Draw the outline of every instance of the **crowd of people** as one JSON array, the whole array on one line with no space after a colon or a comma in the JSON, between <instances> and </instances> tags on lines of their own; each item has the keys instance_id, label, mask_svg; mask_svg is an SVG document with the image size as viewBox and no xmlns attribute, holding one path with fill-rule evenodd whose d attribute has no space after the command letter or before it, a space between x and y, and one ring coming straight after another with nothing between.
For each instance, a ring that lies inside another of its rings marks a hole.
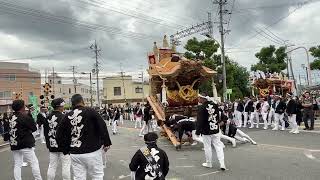
<instances>
[{"instance_id":1,"label":"crowd of people","mask_svg":"<svg viewBox=\"0 0 320 180\"><path fill-rule=\"evenodd\" d=\"M42 106L36 120L30 115L34 109L32 105L25 105L24 100L15 100L12 104L13 115L3 114L1 119L1 131L5 141L9 141L10 146L13 153L14 165L14 180L21 180L21 168L25 160L29 163L35 180L41 180L40 166L34 150L36 132L40 131L40 138L42 143L46 144L49 154L49 163L47 173L47 180L54 180L59 161L62 165L62 180L71 179L71 168L74 180L84 180L88 175L91 179L102 180L104 175L105 159L105 154L112 145L107 126L111 126L114 135L118 134L118 125L124 123L124 119L134 122L136 128L141 128L139 135L143 137L146 145L138 150L133 157L129 166L132 179L164 179L169 171L169 159L166 153L157 146L158 135L153 132L157 126L149 103L143 104L138 103L134 106L118 106L110 105L98 111L85 105L81 95L76 94L71 97L72 110L68 111L64 109L65 103L62 98L53 99L50 106L54 109L49 113L47 108ZM183 114L174 114L166 117L165 125L170 128L176 134L181 146L184 133L188 137L189 143L194 146L199 142L203 144L206 161L201 165L210 169L213 164L213 146L222 171L226 169L224 158L224 146L223 139L236 146L236 141L246 143L257 144L252 138L240 129L244 127L259 128L262 123L265 130L272 126L272 130L283 130L291 128L289 132L295 134L299 133L298 127L303 120L306 130L314 130L314 113L317 109L316 102L309 92L305 92L300 98L294 97L292 93L288 93L285 97L275 95L262 98L246 98L230 103L219 103L207 96L199 95L199 105L197 109L197 115L193 116L191 108L186 108Z\"/></svg>"},{"instance_id":2,"label":"crowd of people","mask_svg":"<svg viewBox=\"0 0 320 180\"><path fill-rule=\"evenodd\" d=\"M104 120L108 121L108 125L112 126L112 131L115 136L118 132L118 128L116 127L120 124L124 125L124 120L127 120L134 121L134 128L139 128L141 129L139 135L141 137L143 137L146 133L155 131L156 125L155 127L156 122L154 116L152 115L151 108L150 104L148 102L145 104L138 102L135 106L131 105L125 105L121 106L121 105L116 106L116 105L109 104L108 107L106 105L100 112L100 113Z\"/></svg>"},{"instance_id":3,"label":"crowd of people","mask_svg":"<svg viewBox=\"0 0 320 180\"><path fill-rule=\"evenodd\" d=\"M310 95L310 92L306 91L301 97L293 96L293 93L288 93L283 97L277 94L259 98L249 98L245 97L243 100L239 99L232 103L228 103L224 104L224 109L228 109L229 116L239 128L243 127L247 127L249 122L249 128L260 128L260 122L263 121L263 129L267 129L272 127L272 130L284 130L291 127L290 133L296 134L300 133L298 128L302 122L304 122L305 130L314 130L315 112L319 109L318 104L315 98Z\"/></svg>"}]
</instances>

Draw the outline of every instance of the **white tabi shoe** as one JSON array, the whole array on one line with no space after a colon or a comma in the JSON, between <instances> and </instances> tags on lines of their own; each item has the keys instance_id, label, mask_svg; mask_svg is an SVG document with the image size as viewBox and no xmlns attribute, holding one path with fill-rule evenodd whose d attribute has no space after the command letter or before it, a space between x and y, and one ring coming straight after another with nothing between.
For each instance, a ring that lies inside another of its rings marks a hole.
<instances>
[{"instance_id":1,"label":"white tabi shoe","mask_svg":"<svg viewBox=\"0 0 320 180\"><path fill-rule=\"evenodd\" d=\"M252 145L256 145L258 144L254 141L252 141L251 143Z\"/></svg>"},{"instance_id":2,"label":"white tabi shoe","mask_svg":"<svg viewBox=\"0 0 320 180\"><path fill-rule=\"evenodd\" d=\"M226 169L224 161L221 161L220 164L220 169L223 171L227 170Z\"/></svg>"},{"instance_id":3,"label":"white tabi shoe","mask_svg":"<svg viewBox=\"0 0 320 180\"><path fill-rule=\"evenodd\" d=\"M282 126L281 131L284 131L285 129L285 127L283 127Z\"/></svg>"},{"instance_id":4,"label":"white tabi shoe","mask_svg":"<svg viewBox=\"0 0 320 180\"><path fill-rule=\"evenodd\" d=\"M208 168L212 168L212 164L210 163L209 163L205 162L207 163L202 163L202 166Z\"/></svg>"},{"instance_id":5,"label":"white tabi shoe","mask_svg":"<svg viewBox=\"0 0 320 180\"><path fill-rule=\"evenodd\" d=\"M292 129L288 132L291 133L292 133L296 130Z\"/></svg>"},{"instance_id":6,"label":"white tabi shoe","mask_svg":"<svg viewBox=\"0 0 320 180\"><path fill-rule=\"evenodd\" d=\"M232 145L232 147L234 147L235 149L236 145L236 139L233 138L231 141Z\"/></svg>"},{"instance_id":7,"label":"white tabi shoe","mask_svg":"<svg viewBox=\"0 0 320 180\"><path fill-rule=\"evenodd\" d=\"M275 131L279 130L279 129L275 127L271 130Z\"/></svg>"},{"instance_id":8,"label":"white tabi shoe","mask_svg":"<svg viewBox=\"0 0 320 180\"><path fill-rule=\"evenodd\" d=\"M28 163L27 162L23 162L22 165L22 167L27 167L28 165Z\"/></svg>"},{"instance_id":9,"label":"white tabi shoe","mask_svg":"<svg viewBox=\"0 0 320 180\"><path fill-rule=\"evenodd\" d=\"M267 127L262 128L265 130L266 130L269 128Z\"/></svg>"}]
</instances>

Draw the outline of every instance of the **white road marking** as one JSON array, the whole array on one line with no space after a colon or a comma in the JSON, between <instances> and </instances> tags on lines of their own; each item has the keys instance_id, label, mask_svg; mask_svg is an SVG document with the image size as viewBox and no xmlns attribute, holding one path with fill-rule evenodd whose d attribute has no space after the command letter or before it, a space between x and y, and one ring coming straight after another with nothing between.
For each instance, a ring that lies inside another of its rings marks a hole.
<instances>
[{"instance_id":1,"label":"white road marking","mask_svg":"<svg viewBox=\"0 0 320 180\"><path fill-rule=\"evenodd\" d=\"M308 158L312 160L314 160L318 162L320 162L320 160L314 156L313 156L312 152L320 152L320 150L305 150L304 153L304 155Z\"/></svg>"},{"instance_id":2,"label":"white road marking","mask_svg":"<svg viewBox=\"0 0 320 180\"><path fill-rule=\"evenodd\" d=\"M130 174L128 175L121 175L117 178L122 179L123 179L127 177L128 177L132 176Z\"/></svg>"},{"instance_id":3,"label":"white road marking","mask_svg":"<svg viewBox=\"0 0 320 180\"><path fill-rule=\"evenodd\" d=\"M225 172L223 171L219 170L221 171L216 171L208 173L197 175L194 176L196 177L200 177L209 175L214 174L216 174L220 172ZM226 171L230 170L228 169L224 170Z\"/></svg>"},{"instance_id":4,"label":"white road marking","mask_svg":"<svg viewBox=\"0 0 320 180\"><path fill-rule=\"evenodd\" d=\"M179 160L186 160L188 158L176 158Z\"/></svg>"},{"instance_id":5,"label":"white road marking","mask_svg":"<svg viewBox=\"0 0 320 180\"><path fill-rule=\"evenodd\" d=\"M174 166L177 168L192 168L196 166L192 165L190 166Z\"/></svg>"}]
</instances>

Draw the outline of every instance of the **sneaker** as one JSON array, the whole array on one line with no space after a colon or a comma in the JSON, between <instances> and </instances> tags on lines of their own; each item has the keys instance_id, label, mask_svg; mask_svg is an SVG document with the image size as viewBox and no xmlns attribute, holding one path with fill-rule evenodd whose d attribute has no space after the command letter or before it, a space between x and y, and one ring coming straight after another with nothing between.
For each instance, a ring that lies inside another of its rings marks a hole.
<instances>
[{"instance_id":1,"label":"sneaker","mask_svg":"<svg viewBox=\"0 0 320 180\"><path fill-rule=\"evenodd\" d=\"M256 126L257 130L259 127L260 126Z\"/></svg>"},{"instance_id":2,"label":"sneaker","mask_svg":"<svg viewBox=\"0 0 320 180\"><path fill-rule=\"evenodd\" d=\"M269 128L267 127L262 128L265 130L266 130Z\"/></svg>"},{"instance_id":3,"label":"sneaker","mask_svg":"<svg viewBox=\"0 0 320 180\"><path fill-rule=\"evenodd\" d=\"M43 144L46 144L46 142L44 141L40 142Z\"/></svg>"},{"instance_id":4,"label":"sneaker","mask_svg":"<svg viewBox=\"0 0 320 180\"><path fill-rule=\"evenodd\" d=\"M252 145L256 145L258 144L254 141L252 141L251 143Z\"/></svg>"},{"instance_id":5,"label":"sneaker","mask_svg":"<svg viewBox=\"0 0 320 180\"><path fill-rule=\"evenodd\" d=\"M212 164L210 163L209 163L205 162L207 163L202 163L202 166L208 168L212 168Z\"/></svg>"},{"instance_id":6,"label":"sneaker","mask_svg":"<svg viewBox=\"0 0 320 180\"><path fill-rule=\"evenodd\" d=\"M28 163L27 162L23 162L22 165L22 167L27 167L28 165Z\"/></svg>"},{"instance_id":7,"label":"sneaker","mask_svg":"<svg viewBox=\"0 0 320 180\"><path fill-rule=\"evenodd\" d=\"M299 130L296 130L291 133L295 134L299 134Z\"/></svg>"},{"instance_id":8,"label":"sneaker","mask_svg":"<svg viewBox=\"0 0 320 180\"><path fill-rule=\"evenodd\" d=\"M285 129L285 127L283 127L282 126L281 131L284 131Z\"/></svg>"},{"instance_id":9,"label":"sneaker","mask_svg":"<svg viewBox=\"0 0 320 180\"><path fill-rule=\"evenodd\" d=\"M144 135L140 134L139 133L139 137L144 137Z\"/></svg>"},{"instance_id":10,"label":"sneaker","mask_svg":"<svg viewBox=\"0 0 320 180\"><path fill-rule=\"evenodd\" d=\"M195 140L191 145L192 146L194 146L198 144Z\"/></svg>"}]
</instances>

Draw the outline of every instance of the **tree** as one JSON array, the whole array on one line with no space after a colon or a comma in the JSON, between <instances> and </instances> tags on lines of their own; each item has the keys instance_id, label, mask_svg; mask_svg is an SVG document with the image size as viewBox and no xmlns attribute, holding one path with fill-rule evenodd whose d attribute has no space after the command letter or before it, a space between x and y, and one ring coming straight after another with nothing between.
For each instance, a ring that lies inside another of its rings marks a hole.
<instances>
[{"instance_id":1,"label":"tree","mask_svg":"<svg viewBox=\"0 0 320 180\"><path fill-rule=\"evenodd\" d=\"M315 59L310 65L312 70L320 70L320 45L316 47L312 47L308 50L312 53L311 54Z\"/></svg>"},{"instance_id":2,"label":"tree","mask_svg":"<svg viewBox=\"0 0 320 180\"><path fill-rule=\"evenodd\" d=\"M211 39L207 39L202 41L198 41L197 38L194 37L194 38L188 40L186 45L183 47L188 51L186 52L185 53L185 57L189 59L200 59L205 60L203 59L209 58L215 53L216 53L219 47L219 44L215 42L217 41Z\"/></svg>"},{"instance_id":3,"label":"tree","mask_svg":"<svg viewBox=\"0 0 320 180\"><path fill-rule=\"evenodd\" d=\"M199 59L203 61L203 65L207 67L217 71L217 75L214 78L219 95L222 96L223 92L222 91L222 71L221 56L216 54L219 47L218 43L211 39L207 40L199 41L195 38L191 38L193 39L188 40L185 46L186 51L184 56L189 59ZM233 94L231 95L231 99L233 99L246 96L250 94L250 91L248 87L249 79L249 74L246 69L234 61L231 60L226 56L227 86L233 90ZM199 88L200 92L204 92L212 96L212 80L209 80L202 83Z\"/></svg>"},{"instance_id":4,"label":"tree","mask_svg":"<svg viewBox=\"0 0 320 180\"><path fill-rule=\"evenodd\" d=\"M259 60L260 61L256 64L251 66L251 70L253 71L260 70L260 71L273 73L275 72L279 73L287 67L287 64L285 60L287 58L286 49L285 47L280 47L277 49L272 45L268 46L270 47L264 47L257 53L255 55Z\"/></svg>"}]
</instances>

